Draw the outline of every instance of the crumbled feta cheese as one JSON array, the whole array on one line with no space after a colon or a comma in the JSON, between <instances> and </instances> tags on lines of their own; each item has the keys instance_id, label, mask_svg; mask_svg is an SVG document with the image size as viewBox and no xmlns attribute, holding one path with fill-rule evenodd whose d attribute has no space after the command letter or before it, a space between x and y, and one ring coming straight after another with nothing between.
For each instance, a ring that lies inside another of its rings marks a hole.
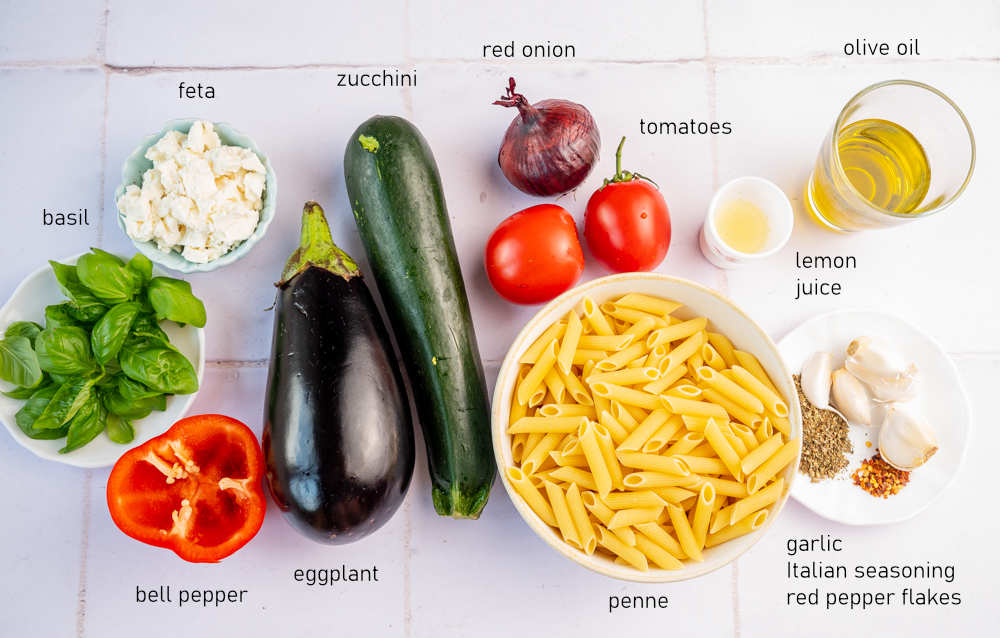
<instances>
[{"instance_id":1,"label":"crumbled feta cheese","mask_svg":"<svg viewBox=\"0 0 1000 638\"><path fill-rule=\"evenodd\" d=\"M186 134L170 131L147 150L145 157L155 165L144 173L141 186L129 185L117 203L129 236L140 241L152 241L164 252L179 251L186 260L204 264L219 258L252 234L259 222L266 181L266 169L252 149L223 145L211 122L197 121Z\"/></svg>"}]
</instances>

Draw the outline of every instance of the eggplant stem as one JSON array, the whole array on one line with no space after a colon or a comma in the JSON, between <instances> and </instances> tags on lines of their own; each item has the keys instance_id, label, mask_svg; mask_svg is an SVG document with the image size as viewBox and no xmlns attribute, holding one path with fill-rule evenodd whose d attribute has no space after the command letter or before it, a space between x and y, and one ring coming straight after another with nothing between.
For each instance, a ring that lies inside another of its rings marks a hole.
<instances>
[{"instance_id":1,"label":"eggplant stem","mask_svg":"<svg viewBox=\"0 0 1000 638\"><path fill-rule=\"evenodd\" d=\"M318 203L312 201L304 203L300 245L291 255L284 268L281 279L276 285L281 287L298 274L311 267L319 267L347 279L360 275L358 267L348 254L341 249L333 242L329 226L322 208Z\"/></svg>"}]
</instances>

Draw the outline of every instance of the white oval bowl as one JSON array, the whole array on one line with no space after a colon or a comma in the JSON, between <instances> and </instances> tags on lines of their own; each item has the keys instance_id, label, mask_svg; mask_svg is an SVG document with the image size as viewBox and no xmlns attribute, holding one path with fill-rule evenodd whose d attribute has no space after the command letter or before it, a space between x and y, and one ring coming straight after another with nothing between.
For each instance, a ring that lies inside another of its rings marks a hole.
<instances>
[{"instance_id":1,"label":"white oval bowl","mask_svg":"<svg viewBox=\"0 0 1000 638\"><path fill-rule=\"evenodd\" d=\"M502 364L494 390L492 409L492 439L501 481L519 513L532 530L560 554L594 571L609 577L636 582L669 582L689 579L707 574L728 564L745 552L770 529L787 500L798 467L798 457L784 470L785 492L780 500L771 507L765 524L757 531L705 550L703 563L686 561L683 570L665 570L652 568L646 573L595 554L589 556L565 543L558 534L538 517L510 485L505 470L513 465L509 436L506 432L518 369L518 359L546 328L580 303L584 297L589 297L599 304L631 292L672 299L685 305L674 314L683 318L706 316L713 330L726 335L738 349L747 351L758 358L772 380L785 397L797 397L792 377L782 360L776 345L752 319L717 292L694 282L655 273L625 273L596 279L564 293L548 304L529 321L515 339ZM801 416L797 400L789 400L792 436L801 438Z\"/></svg>"},{"instance_id":2,"label":"white oval bowl","mask_svg":"<svg viewBox=\"0 0 1000 638\"><path fill-rule=\"evenodd\" d=\"M103 433L83 447L66 454L59 454L58 450L64 446L66 439L38 440L27 437L15 423L15 414L26 403L0 394L0 418L15 441L38 457L77 467L92 468L111 466L125 452L161 434L186 414L196 396L196 392L188 395L174 395L167 398L165 412L155 411L145 418L133 422L135 437L131 443L125 444L114 443ZM0 335L13 322L21 320L34 321L44 326L44 307L66 301L50 267L47 263L23 280L0 311ZM172 342L195 366L200 387L203 381L205 360L204 330L191 326L181 327L171 321L160 324ZM65 264L75 264L82 253L58 261ZM154 265L154 276L166 276L165 272ZM1 380L2 390L8 390L13 386Z\"/></svg>"}]
</instances>

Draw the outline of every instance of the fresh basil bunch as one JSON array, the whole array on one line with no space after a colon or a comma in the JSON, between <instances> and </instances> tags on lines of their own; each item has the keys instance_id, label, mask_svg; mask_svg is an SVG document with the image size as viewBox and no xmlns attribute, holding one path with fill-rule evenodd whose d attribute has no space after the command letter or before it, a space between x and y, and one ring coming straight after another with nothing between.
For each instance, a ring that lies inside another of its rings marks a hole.
<instances>
[{"instance_id":1,"label":"fresh basil bunch","mask_svg":"<svg viewBox=\"0 0 1000 638\"><path fill-rule=\"evenodd\" d=\"M68 301L44 308L45 326L22 320L9 325L0 341L0 379L18 386L4 395L26 402L16 415L15 422L27 436L37 439L67 439L60 453L66 453L86 445L104 430L115 443L130 443L135 435L131 422L146 417L154 410L165 411L167 395L192 393L198 389L198 379L192 363L172 345L158 322L165 319L202 328L207 320L203 303L193 294L189 283L178 279L152 276L152 261L139 253L127 262L114 255L92 247L92 252L82 256L74 267L50 261L55 276Z\"/></svg>"}]
</instances>

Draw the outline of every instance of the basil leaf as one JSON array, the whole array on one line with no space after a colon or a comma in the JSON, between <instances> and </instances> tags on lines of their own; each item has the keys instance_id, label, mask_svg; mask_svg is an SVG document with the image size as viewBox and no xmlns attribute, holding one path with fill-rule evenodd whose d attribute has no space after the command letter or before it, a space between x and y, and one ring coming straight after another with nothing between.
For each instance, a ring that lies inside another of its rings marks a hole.
<instances>
[{"instance_id":1,"label":"basil leaf","mask_svg":"<svg viewBox=\"0 0 1000 638\"><path fill-rule=\"evenodd\" d=\"M49 375L53 383L54 383L58 386L64 385L73 379L74 375L67 375L55 373L50 373Z\"/></svg>"},{"instance_id":2,"label":"basil leaf","mask_svg":"<svg viewBox=\"0 0 1000 638\"><path fill-rule=\"evenodd\" d=\"M22 386L9 391L2 392L3 395L18 400L27 400L36 392L43 387L50 384L51 382L47 374L43 372L42 379L37 385L32 387Z\"/></svg>"},{"instance_id":3,"label":"basil leaf","mask_svg":"<svg viewBox=\"0 0 1000 638\"><path fill-rule=\"evenodd\" d=\"M199 328L204 326L206 322L206 313L204 305L191 291L191 287L188 282L166 277L154 277L147 288L147 296L155 311L157 319L168 319L181 324L190 324Z\"/></svg>"},{"instance_id":4,"label":"basil leaf","mask_svg":"<svg viewBox=\"0 0 1000 638\"><path fill-rule=\"evenodd\" d=\"M131 259L126 266L139 276L142 285L148 284L152 278L153 263L146 256L141 253L136 253Z\"/></svg>"},{"instance_id":5,"label":"basil leaf","mask_svg":"<svg viewBox=\"0 0 1000 638\"><path fill-rule=\"evenodd\" d=\"M28 338L32 343L34 347L34 341L38 334L42 330L42 326L34 322L26 321L16 321L9 325L4 333L4 337L8 338L16 336L22 336Z\"/></svg>"},{"instance_id":6,"label":"basil leaf","mask_svg":"<svg viewBox=\"0 0 1000 638\"><path fill-rule=\"evenodd\" d=\"M90 338L86 331L79 327L46 328L38 335L36 351L41 369L51 373L70 375L86 374L96 368L90 346Z\"/></svg>"},{"instance_id":7,"label":"basil leaf","mask_svg":"<svg viewBox=\"0 0 1000 638\"><path fill-rule=\"evenodd\" d=\"M133 402L163 394L160 391L154 390L139 382L134 380L123 374L117 378L117 390L125 400Z\"/></svg>"},{"instance_id":8,"label":"basil leaf","mask_svg":"<svg viewBox=\"0 0 1000 638\"><path fill-rule=\"evenodd\" d=\"M117 356L129 334L132 324L140 309L139 304L134 302L125 302L114 306L96 323L91 334L91 345L94 355L99 363L103 365L111 361Z\"/></svg>"},{"instance_id":9,"label":"basil leaf","mask_svg":"<svg viewBox=\"0 0 1000 638\"><path fill-rule=\"evenodd\" d=\"M92 396L95 379L91 379L80 377L60 386L33 425L36 429L53 429L58 428L69 422L77 412Z\"/></svg>"},{"instance_id":10,"label":"basil leaf","mask_svg":"<svg viewBox=\"0 0 1000 638\"><path fill-rule=\"evenodd\" d=\"M47 306L45 309L45 324L46 328L53 328L69 326L80 326L82 323L72 316L69 312L70 303L66 302L61 304Z\"/></svg>"},{"instance_id":11,"label":"basil leaf","mask_svg":"<svg viewBox=\"0 0 1000 638\"><path fill-rule=\"evenodd\" d=\"M198 390L197 376L191 363L180 353L173 349L157 345L147 345L143 347L125 348L120 355L120 362L123 372L131 378L161 392L172 394L189 394Z\"/></svg>"},{"instance_id":12,"label":"basil leaf","mask_svg":"<svg viewBox=\"0 0 1000 638\"><path fill-rule=\"evenodd\" d=\"M68 312L73 318L86 323L91 323L99 319L106 309L105 304L94 295L81 281L76 267L63 264L53 261L49 261L62 291L70 300L66 307Z\"/></svg>"},{"instance_id":13,"label":"basil leaf","mask_svg":"<svg viewBox=\"0 0 1000 638\"><path fill-rule=\"evenodd\" d=\"M126 399L117 391L108 391L101 394L103 404L109 412L130 420L138 420L146 417L154 410L164 411L166 407L166 397L163 393L132 401Z\"/></svg>"},{"instance_id":14,"label":"basil leaf","mask_svg":"<svg viewBox=\"0 0 1000 638\"><path fill-rule=\"evenodd\" d=\"M140 339L147 339L159 342L163 344L169 344L169 337L159 325L158 320L152 315L142 314L137 317L132 326L131 336Z\"/></svg>"},{"instance_id":15,"label":"basil leaf","mask_svg":"<svg viewBox=\"0 0 1000 638\"><path fill-rule=\"evenodd\" d=\"M66 435L69 426L53 429L40 429L33 426L59 388L55 384L49 384L35 391L25 404L15 415L15 421L24 434L33 439L50 440L61 438Z\"/></svg>"},{"instance_id":16,"label":"basil leaf","mask_svg":"<svg viewBox=\"0 0 1000 638\"><path fill-rule=\"evenodd\" d=\"M0 378L18 386L34 387L41 382L42 374L38 359L29 338L22 336L14 336L0 340Z\"/></svg>"},{"instance_id":17,"label":"basil leaf","mask_svg":"<svg viewBox=\"0 0 1000 638\"><path fill-rule=\"evenodd\" d=\"M105 431L110 440L116 443L123 444L130 443L134 438L134 430L130 422L126 419L116 414L108 413L106 420Z\"/></svg>"},{"instance_id":18,"label":"basil leaf","mask_svg":"<svg viewBox=\"0 0 1000 638\"><path fill-rule=\"evenodd\" d=\"M91 394L89 399L82 405L70 422L64 447L58 451L61 455L78 449L91 441L104 430L107 412L97 397Z\"/></svg>"},{"instance_id":19,"label":"basil leaf","mask_svg":"<svg viewBox=\"0 0 1000 638\"><path fill-rule=\"evenodd\" d=\"M81 256L77 263L76 270L80 282L98 298L108 303L115 304L131 300L139 291L142 285L141 275L126 267L123 261L115 256L97 249L92 249L92 253Z\"/></svg>"}]
</instances>

